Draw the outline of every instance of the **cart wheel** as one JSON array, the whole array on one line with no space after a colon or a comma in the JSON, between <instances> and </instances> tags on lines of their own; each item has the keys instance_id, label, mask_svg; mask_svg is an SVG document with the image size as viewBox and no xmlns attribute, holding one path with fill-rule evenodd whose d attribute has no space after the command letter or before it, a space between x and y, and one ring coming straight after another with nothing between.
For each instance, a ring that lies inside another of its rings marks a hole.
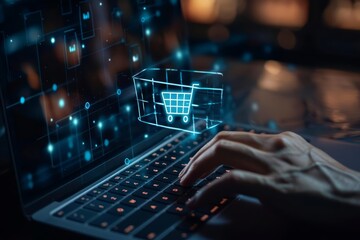
<instances>
[{"instance_id":1,"label":"cart wheel","mask_svg":"<svg viewBox=\"0 0 360 240\"><path fill-rule=\"evenodd\" d=\"M184 116L183 119L184 123L187 123L189 119L188 116Z\"/></svg>"},{"instance_id":2,"label":"cart wheel","mask_svg":"<svg viewBox=\"0 0 360 240\"><path fill-rule=\"evenodd\" d=\"M168 116L168 121L171 123L173 120L173 116L171 115Z\"/></svg>"}]
</instances>

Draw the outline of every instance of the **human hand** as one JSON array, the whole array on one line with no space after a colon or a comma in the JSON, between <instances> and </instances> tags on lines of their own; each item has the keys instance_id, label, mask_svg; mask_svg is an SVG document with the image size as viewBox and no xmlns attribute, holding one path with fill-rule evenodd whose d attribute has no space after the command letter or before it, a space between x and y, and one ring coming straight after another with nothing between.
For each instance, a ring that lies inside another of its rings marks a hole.
<instances>
[{"instance_id":1,"label":"human hand","mask_svg":"<svg viewBox=\"0 0 360 240\"><path fill-rule=\"evenodd\" d=\"M311 220L328 221L336 221L360 216L360 174L345 167L325 153L310 144L297 134L289 132L274 135L239 132L221 132L197 153L179 175L181 184L185 186L193 183L198 179L206 176L219 166L223 164L235 168L231 172L205 186L192 198L188 202L189 208L195 208L208 202L212 199L217 199L227 195L244 194L256 197L266 204L278 209L287 214Z\"/></svg>"}]
</instances>

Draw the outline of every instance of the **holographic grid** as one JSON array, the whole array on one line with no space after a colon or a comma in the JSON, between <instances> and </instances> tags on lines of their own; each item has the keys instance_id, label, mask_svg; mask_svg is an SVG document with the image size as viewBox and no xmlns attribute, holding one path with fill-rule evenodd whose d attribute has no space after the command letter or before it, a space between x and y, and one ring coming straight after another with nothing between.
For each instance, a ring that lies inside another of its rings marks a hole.
<instances>
[{"instance_id":1,"label":"holographic grid","mask_svg":"<svg viewBox=\"0 0 360 240\"><path fill-rule=\"evenodd\" d=\"M134 85L136 92L138 111L139 115L138 120L144 123L160 127L198 134L204 131L215 127L222 123L222 112L223 90L221 84L222 74L217 72L195 71L168 69L152 68L148 68L133 76Z\"/></svg>"},{"instance_id":2,"label":"holographic grid","mask_svg":"<svg viewBox=\"0 0 360 240\"><path fill-rule=\"evenodd\" d=\"M29 153L38 148L43 150L22 158L32 159L24 162L27 174L23 181L25 188L32 189L35 185L44 184L56 175L67 176L88 165L106 159L138 140L150 138L155 131L150 129L135 127L133 123L137 123L136 100L131 78L133 74L146 66L161 66L166 63L174 67L182 67L185 61L176 55L186 56L186 46L181 42L175 49L161 51L168 54L158 57L153 56L156 46L152 39L166 30L176 28L165 25L170 24L169 16L174 9L178 9L178 1L120 1L110 0L106 1L96 0L82 1L58 0L39 4L30 4L25 13L13 15L15 27L4 26L0 35L4 48L4 57L9 77L6 83L5 110L16 114L21 119L29 118L35 121L27 121L24 127L35 128L34 124L42 124L35 139L20 139L24 142L23 151ZM38 159L44 162L49 161L36 169L32 169ZM131 152L125 159L131 159L135 156ZM165 23L163 16L169 21Z\"/></svg>"}]
</instances>

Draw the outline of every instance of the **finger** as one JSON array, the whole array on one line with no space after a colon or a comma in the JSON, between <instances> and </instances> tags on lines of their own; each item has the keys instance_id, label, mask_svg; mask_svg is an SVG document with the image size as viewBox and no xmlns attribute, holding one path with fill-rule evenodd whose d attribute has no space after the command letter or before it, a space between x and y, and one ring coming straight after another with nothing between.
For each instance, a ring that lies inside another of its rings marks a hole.
<instances>
[{"instance_id":1,"label":"finger","mask_svg":"<svg viewBox=\"0 0 360 240\"><path fill-rule=\"evenodd\" d=\"M241 143L263 151L275 151L280 149L284 146L281 138L277 137L279 135L261 134L257 134L245 132L225 132L225 131L218 134L210 141L196 153L192 159L190 160L188 165L180 172L179 177L180 178L187 172L190 167L191 163L197 160L197 158L219 141L223 140L227 140Z\"/></svg>"},{"instance_id":2,"label":"finger","mask_svg":"<svg viewBox=\"0 0 360 240\"><path fill-rule=\"evenodd\" d=\"M186 186L192 183L205 173L213 171L217 167L222 164L230 166L234 168L239 169L265 174L269 172L270 168L270 165L267 159L269 157L268 153L264 152L248 146L241 143L224 140L219 141L200 156L199 156L197 160L189 163L190 167L189 167L187 172L183 175L180 181L182 185Z\"/></svg>"},{"instance_id":3,"label":"finger","mask_svg":"<svg viewBox=\"0 0 360 240\"><path fill-rule=\"evenodd\" d=\"M198 191L187 203L189 208L195 208L207 204L211 204L214 200L218 200L224 197L234 196L237 194L243 194L255 197L260 199L271 198L276 192L273 187L273 185L270 178L254 173L238 170L233 170L228 174L208 184Z\"/></svg>"}]
</instances>

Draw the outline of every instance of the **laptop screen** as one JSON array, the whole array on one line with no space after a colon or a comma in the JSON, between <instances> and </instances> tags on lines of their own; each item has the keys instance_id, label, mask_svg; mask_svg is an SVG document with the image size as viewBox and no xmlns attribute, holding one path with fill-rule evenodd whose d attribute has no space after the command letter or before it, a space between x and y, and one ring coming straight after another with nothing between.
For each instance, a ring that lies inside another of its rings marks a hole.
<instances>
[{"instance_id":1,"label":"laptop screen","mask_svg":"<svg viewBox=\"0 0 360 240\"><path fill-rule=\"evenodd\" d=\"M39 198L119 154L123 153L116 167L123 165L126 159L131 160L137 153L133 147L140 144L145 146L160 129L138 121L135 92L132 76L148 67L157 67L186 68L186 44L181 12L178 1L118 0L109 1L103 0L81 1L65 0L43 1L0 0L1 78L2 100L12 147L12 152L24 204L35 201Z\"/></svg>"}]
</instances>

